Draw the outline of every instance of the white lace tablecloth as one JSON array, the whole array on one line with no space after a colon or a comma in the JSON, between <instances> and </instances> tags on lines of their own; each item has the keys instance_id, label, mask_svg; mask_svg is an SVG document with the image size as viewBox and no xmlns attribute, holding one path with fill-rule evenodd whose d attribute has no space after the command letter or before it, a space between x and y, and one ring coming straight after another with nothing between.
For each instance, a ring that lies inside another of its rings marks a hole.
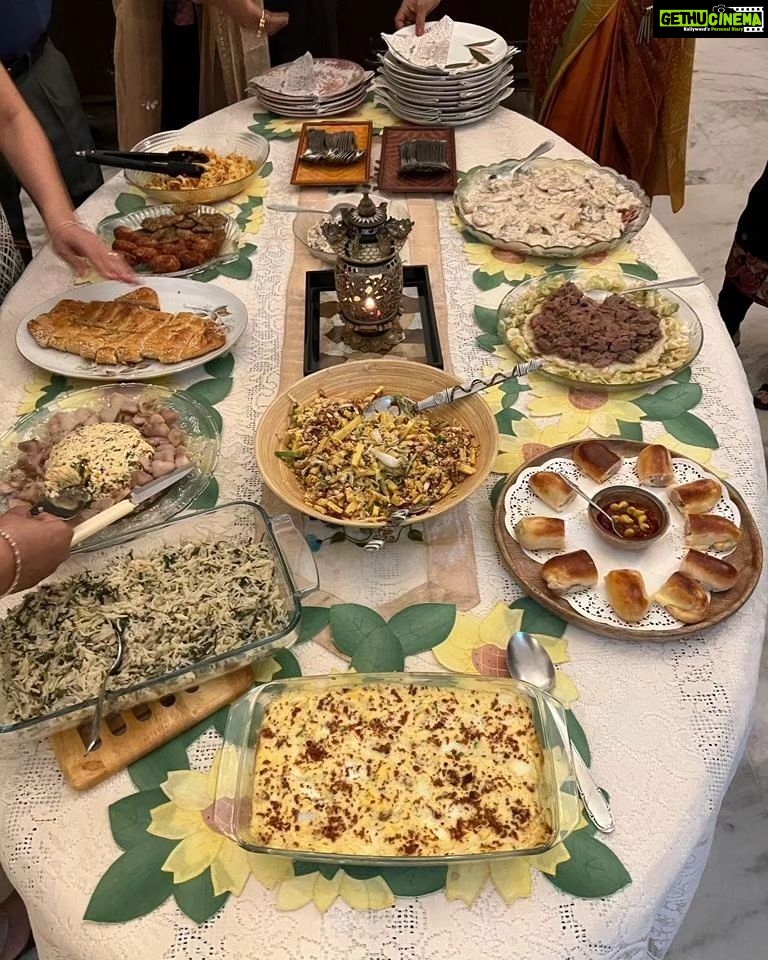
<instances>
[{"instance_id":1,"label":"white lace tablecloth","mask_svg":"<svg viewBox=\"0 0 768 960\"><path fill-rule=\"evenodd\" d=\"M256 956L271 960L501 960L513 955L519 960L657 960L665 954L694 893L705 862L720 804L744 749L756 687L768 596L764 578L748 605L704 639L658 644L612 642L569 627L570 672L581 693L578 714L591 739L596 779L610 791L618 828L608 841L632 875L632 884L605 900L579 900L537 878L533 897L508 906L488 888L472 908L435 894L374 913L355 912L339 901L324 915L311 905L292 913L278 913L268 892L256 886L199 928L170 901L141 920L115 926L88 923L81 919L95 884L119 852L110 833L106 807L133 789L125 772L83 795L66 788L47 743L2 750L0 757L0 848L3 864L29 909L41 960L242 960ZM237 345L233 392L219 406L225 425L219 480L224 499L261 495L252 454L253 427L277 388L286 289L292 245L291 216L267 211L250 281L216 279L244 300L252 317L248 332ZM693 287L686 296L702 318L706 340L693 371L705 394L695 412L714 429L720 443L713 462L736 482L763 530L766 517L766 487L762 444L744 373L707 289ZM46 249L37 257L4 305L0 332L3 366L0 423L11 424L33 370L14 350L15 329L25 310L70 286L69 271ZM439 201L452 356L458 374L469 376L489 360L476 346L472 311L478 298L459 235L450 222L450 199ZM502 109L486 122L456 131L459 169L522 155L545 138L540 126ZM511 601L521 594L498 560L486 491L480 491L470 503L483 614L499 599ZM633 244L639 258L653 265L661 276L689 275L692 266L653 218ZM273 140L269 199L296 200L299 192L289 184L296 141ZM127 187L121 175L105 185L80 211L91 225L113 209L115 196ZM195 126L243 129L252 121L254 102L243 102ZM329 669L331 655L314 646L297 652L306 673ZM371 607L380 602L374 577L367 581L365 600ZM561 141L554 154L573 157L578 153Z\"/></svg>"}]
</instances>

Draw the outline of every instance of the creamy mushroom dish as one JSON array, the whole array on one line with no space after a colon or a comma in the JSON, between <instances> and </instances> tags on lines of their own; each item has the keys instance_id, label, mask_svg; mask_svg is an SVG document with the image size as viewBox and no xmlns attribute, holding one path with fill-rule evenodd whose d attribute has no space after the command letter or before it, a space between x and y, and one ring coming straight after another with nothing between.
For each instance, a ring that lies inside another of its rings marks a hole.
<instances>
[{"instance_id":1,"label":"creamy mushroom dish","mask_svg":"<svg viewBox=\"0 0 768 960\"><path fill-rule=\"evenodd\" d=\"M616 175L597 166L578 169L565 162L531 167L511 176L493 174L471 178L458 195L459 209L468 224L503 242L522 242L533 246L552 247L556 246L573 247L617 239L638 214L640 207L638 197L623 185Z\"/></svg>"}]
</instances>

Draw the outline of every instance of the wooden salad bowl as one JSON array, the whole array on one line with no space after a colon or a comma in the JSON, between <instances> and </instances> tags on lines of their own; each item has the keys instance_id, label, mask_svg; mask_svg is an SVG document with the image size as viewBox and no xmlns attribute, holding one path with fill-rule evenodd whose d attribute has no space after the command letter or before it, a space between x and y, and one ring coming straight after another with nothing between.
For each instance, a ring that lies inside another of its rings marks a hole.
<instances>
[{"instance_id":1,"label":"wooden salad bowl","mask_svg":"<svg viewBox=\"0 0 768 960\"><path fill-rule=\"evenodd\" d=\"M386 520L348 520L320 512L304 501L302 488L290 467L275 454L283 445L293 403L307 401L322 392L330 397L362 398L382 387L385 394L402 394L414 400L421 400L447 387L458 385L461 381L446 372L421 363L391 359L372 359L346 363L313 373L276 397L262 416L256 432L255 443L256 460L262 476L269 489L291 508L318 519L341 526L378 529ZM498 451L498 432L495 417L481 395L472 395L453 404L429 411L427 415L437 421L455 422L470 431L478 443L479 451L475 474L468 476L445 497L424 512L408 519L405 523L421 523L448 511L466 499L481 486L489 473Z\"/></svg>"}]
</instances>

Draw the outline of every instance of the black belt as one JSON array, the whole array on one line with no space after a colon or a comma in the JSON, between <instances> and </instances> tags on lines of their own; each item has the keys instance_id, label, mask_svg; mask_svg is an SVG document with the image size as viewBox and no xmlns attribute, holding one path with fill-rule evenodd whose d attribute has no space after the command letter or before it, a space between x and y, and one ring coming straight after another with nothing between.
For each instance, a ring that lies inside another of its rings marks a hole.
<instances>
[{"instance_id":1,"label":"black belt","mask_svg":"<svg viewBox=\"0 0 768 960\"><path fill-rule=\"evenodd\" d=\"M43 34L27 52L17 57L10 61L3 61L3 65L13 81L17 81L22 77L43 54L48 38L47 32Z\"/></svg>"}]
</instances>

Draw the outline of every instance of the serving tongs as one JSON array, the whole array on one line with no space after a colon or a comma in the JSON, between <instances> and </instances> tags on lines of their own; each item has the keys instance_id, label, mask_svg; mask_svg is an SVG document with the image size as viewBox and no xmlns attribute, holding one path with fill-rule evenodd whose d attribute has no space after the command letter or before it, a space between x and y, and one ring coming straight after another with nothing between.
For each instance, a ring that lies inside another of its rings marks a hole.
<instances>
[{"instance_id":1,"label":"serving tongs","mask_svg":"<svg viewBox=\"0 0 768 960\"><path fill-rule=\"evenodd\" d=\"M335 133L329 133L325 130L307 129L307 147L301 155L301 159L306 162L345 165L353 163L363 157L365 152L359 149L356 135L354 131L343 131Z\"/></svg>"},{"instance_id":2,"label":"serving tongs","mask_svg":"<svg viewBox=\"0 0 768 960\"><path fill-rule=\"evenodd\" d=\"M174 150L164 153L107 151L101 150L78 150L75 154L89 162L105 166L137 170L144 172L159 173L171 176L185 176L199 178L205 173L205 165L209 160L208 155L202 152L189 150Z\"/></svg>"}]
</instances>

